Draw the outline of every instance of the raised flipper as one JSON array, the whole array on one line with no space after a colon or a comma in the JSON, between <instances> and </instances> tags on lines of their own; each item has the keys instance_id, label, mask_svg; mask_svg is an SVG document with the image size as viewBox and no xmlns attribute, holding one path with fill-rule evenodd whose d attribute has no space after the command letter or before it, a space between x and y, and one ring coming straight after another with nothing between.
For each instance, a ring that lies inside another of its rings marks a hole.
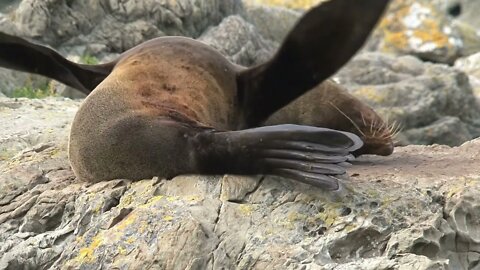
<instances>
[{"instance_id":1,"label":"raised flipper","mask_svg":"<svg viewBox=\"0 0 480 270\"><path fill-rule=\"evenodd\" d=\"M335 73L342 66L361 48L390 0L330 0L313 8L305 14L287 36L276 55L268 62L241 72L237 77L239 96L239 101L243 108L246 126L251 127L257 126L270 115Z\"/></svg>"},{"instance_id":2,"label":"raised flipper","mask_svg":"<svg viewBox=\"0 0 480 270\"><path fill-rule=\"evenodd\" d=\"M296 125L278 125L237 131L217 132L200 132L192 138L198 172L210 174L221 174L225 173L238 174L269 174L282 176L329 190L335 190L340 188L335 175L344 175L346 163L354 158L349 153L360 148L364 143L354 134L329 129Z\"/></svg>"},{"instance_id":3,"label":"raised flipper","mask_svg":"<svg viewBox=\"0 0 480 270\"><path fill-rule=\"evenodd\" d=\"M47 47L33 43L19 37L0 32L0 66L7 68L26 72L39 74L58 81L79 90L88 95L95 87L109 75L115 64L114 62L100 65L87 65L77 64L68 60L55 51Z\"/></svg>"}]
</instances>

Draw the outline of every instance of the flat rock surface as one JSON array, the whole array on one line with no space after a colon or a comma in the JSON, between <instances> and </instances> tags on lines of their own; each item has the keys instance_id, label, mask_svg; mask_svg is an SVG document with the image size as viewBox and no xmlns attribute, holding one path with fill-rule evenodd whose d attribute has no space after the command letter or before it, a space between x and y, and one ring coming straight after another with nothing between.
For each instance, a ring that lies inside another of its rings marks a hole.
<instances>
[{"instance_id":1,"label":"flat rock surface","mask_svg":"<svg viewBox=\"0 0 480 270\"><path fill-rule=\"evenodd\" d=\"M17 99L5 98L0 97L0 165L6 160L23 150L44 143L67 141L70 124L76 112L80 102L64 98L50 98L41 100L21 98Z\"/></svg>"}]
</instances>

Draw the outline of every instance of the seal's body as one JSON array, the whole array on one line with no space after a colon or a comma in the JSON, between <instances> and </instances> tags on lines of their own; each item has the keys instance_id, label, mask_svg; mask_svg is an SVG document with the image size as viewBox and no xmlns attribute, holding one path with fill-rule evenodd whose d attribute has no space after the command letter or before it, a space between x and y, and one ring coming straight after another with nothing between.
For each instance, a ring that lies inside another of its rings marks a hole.
<instances>
[{"instance_id":1,"label":"seal's body","mask_svg":"<svg viewBox=\"0 0 480 270\"><path fill-rule=\"evenodd\" d=\"M140 179L158 175L170 177L180 173L195 172L193 167L185 166L188 162L189 154L185 149L187 129L193 127L200 129L233 130L239 125L239 107L236 98L236 85L235 66L229 62L215 50L197 41L181 37L165 37L152 40L123 54L118 60L110 75L85 99L73 121L70 138L70 160L77 176L89 181L118 177ZM151 149L144 142L151 139L165 141L161 144L153 143L159 148ZM172 166L165 159L185 161ZM148 152L152 152L143 159L138 159Z\"/></svg>"},{"instance_id":2,"label":"seal's body","mask_svg":"<svg viewBox=\"0 0 480 270\"><path fill-rule=\"evenodd\" d=\"M92 182L118 178L141 179L157 176L168 178L181 174L195 173L210 174L275 174L331 190L340 187L335 176L345 173L345 162L351 160L350 153L359 149L363 144L359 137L351 133L316 127L289 124L259 127L273 113L305 93L337 71L363 44L389 0L331 0L315 7L305 14L289 34L275 56L266 63L247 69L232 64L218 52L204 44L188 38L172 37L159 38L143 43L124 53L115 61L101 65L80 65L67 60L53 50L4 33L0 33L0 66L44 75L76 88L89 95L81 106L72 125L69 149L71 165L77 177Z\"/></svg>"}]
</instances>

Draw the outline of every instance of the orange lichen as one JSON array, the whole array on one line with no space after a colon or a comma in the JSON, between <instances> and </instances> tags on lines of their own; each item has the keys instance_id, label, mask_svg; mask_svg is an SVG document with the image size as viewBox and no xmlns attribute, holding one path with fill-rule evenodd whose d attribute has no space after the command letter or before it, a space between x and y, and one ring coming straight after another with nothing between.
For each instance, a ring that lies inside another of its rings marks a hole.
<instances>
[{"instance_id":1,"label":"orange lichen","mask_svg":"<svg viewBox=\"0 0 480 270\"><path fill-rule=\"evenodd\" d=\"M449 36L442 31L442 26L438 21L439 15L434 7L423 3L416 7L412 7L414 1L409 0L393 2L389 10L388 15L383 18L379 24L377 31L383 38L383 50L388 52L395 51L404 51L410 49L419 49L410 47L415 46L420 46L424 44L432 44L439 48L452 48L453 46L449 40ZM405 19L412 15L414 20L418 21L418 26L415 27L409 26ZM424 14L411 15L419 8L423 8L429 12Z\"/></svg>"},{"instance_id":2,"label":"orange lichen","mask_svg":"<svg viewBox=\"0 0 480 270\"><path fill-rule=\"evenodd\" d=\"M423 27L413 31L413 36L420 39L425 43L431 42L435 44L439 47L451 47L448 36L440 30L440 25L435 20L431 19L425 19L422 25Z\"/></svg>"}]
</instances>

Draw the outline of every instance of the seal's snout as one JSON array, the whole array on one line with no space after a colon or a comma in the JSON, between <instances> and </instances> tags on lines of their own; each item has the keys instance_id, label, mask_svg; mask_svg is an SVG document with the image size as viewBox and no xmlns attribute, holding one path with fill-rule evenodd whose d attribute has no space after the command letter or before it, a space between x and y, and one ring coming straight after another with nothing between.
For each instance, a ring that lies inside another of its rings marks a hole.
<instances>
[{"instance_id":1,"label":"seal's snout","mask_svg":"<svg viewBox=\"0 0 480 270\"><path fill-rule=\"evenodd\" d=\"M386 142L378 142L374 143L370 142L365 142L364 146L353 153L356 156L358 156L366 154L378 155L383 156L388 156L392 154L394 149L394 145L392 141L388 141Z\"/></svg>"},{"instance_id":2,"label":"seal's snout","mask_svg":"<svg viewBox=\"0 0 480 270\"><path fill-rule=\"evenodd\" d=\"M394 146L393 142L388 142L381 146L377 149L377 153L375 154L383 156L387 156L392 154L394 149Z\"/></svg>"}]
</instances>

